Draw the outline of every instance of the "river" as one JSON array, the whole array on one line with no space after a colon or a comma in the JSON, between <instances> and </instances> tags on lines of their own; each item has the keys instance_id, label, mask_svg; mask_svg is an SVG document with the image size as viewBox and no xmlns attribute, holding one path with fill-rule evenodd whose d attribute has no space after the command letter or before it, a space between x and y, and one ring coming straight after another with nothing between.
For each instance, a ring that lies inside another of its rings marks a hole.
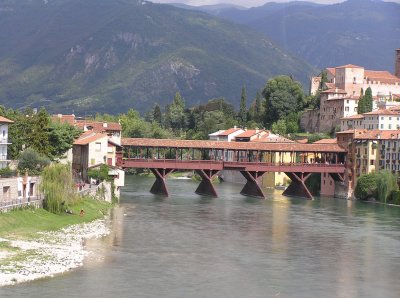
<instances>
[{"instance_id":1,"label":"river","mask_svg":"<svg viewBox=\"0 0 400 298\"><path fill-rule=\"evenodd\" d=\"M39 297L43 298L102 297L400 297L400 208L327 198L311 201L298 198L288 198L276 193L269 193L266 200L244 197L239 194L241 186L227 183L216 185L220 198L202 197L194 194L197 184L186 180L168 180L171 198L161 198L148 193L154 179L128 176L119 207L114 210L111 235L101 240L94 240L87 243L88 247L93 253L82 268L54 277L0 289L0 297Z\"/></svg>"}]
</instances>

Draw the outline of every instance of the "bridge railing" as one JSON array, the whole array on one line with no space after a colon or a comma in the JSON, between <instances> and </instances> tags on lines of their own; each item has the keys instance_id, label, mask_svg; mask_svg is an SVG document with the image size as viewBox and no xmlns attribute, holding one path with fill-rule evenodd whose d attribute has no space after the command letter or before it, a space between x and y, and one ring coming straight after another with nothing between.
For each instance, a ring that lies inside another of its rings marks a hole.
<instances>
[{"instance_id":1,"label":"bridge railing","mask_svg":"<svg viewBox=\"0 0 400 298\"><path fill-rule=\"evenodd\" d=\"M228 166L237 167L243 166L243 167L251 165L258 165L275 167L284 166L284 167L291 166L312 167L319 167L323 168L328 167L345 167L345 165L344 164L324 163L279 163L272 163L259 161L253 162L255 161L249 162L242 162L228 161L224 161L224 166L230 167Z\"/></svg>"},{"instance_id":2,"label":"bridge railing","mask_svg":"<svg viewBox=\"0 0 400 298\"><path fill-rule=\"evenodd\" d=\"M341 163L336 164L334 163L295 163L275 162L251 161L234 161L212 160L206 160L176 159L157 159L135 158L123 158L122 161L122 165L132 162L146 165L147 163L150 167L155 164L159 165L161 164L170 165L182 165L186 164L197 165L219 165L225 168L233 168L253 166L274 167L292 167L315 168L341 168L346 166Z\"/></svg>"}]
</instances>

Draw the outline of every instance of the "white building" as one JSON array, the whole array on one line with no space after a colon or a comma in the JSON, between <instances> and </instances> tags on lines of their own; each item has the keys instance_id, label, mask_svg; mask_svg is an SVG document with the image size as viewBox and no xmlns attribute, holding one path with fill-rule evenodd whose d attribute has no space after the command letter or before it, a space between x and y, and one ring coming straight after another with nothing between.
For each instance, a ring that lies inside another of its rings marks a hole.
<instances>
[{"instance_id":1,"label":"white building","mask_svg":"<svg viewBox=\"0 0 400 298\"><path fill-rule=\"evenodd\" d=\"M8 158L8 145L12 144L8 141L8 125L14 122L4 117L0 116L0 168L6 168L10 160Z\"/></svg>"},{"instance_id":2,"label":"white building","mask_svg":"<svg viewBox=\"0 0 400 298\"><path fill-rule=\"evenodd\" d=\"M378 109L371 112L365 113L361 115L355 115L347 117L341 118L341 131L344 131L352 129L382 130L396 130L400 129L400 111L393 109Z\"/></svg>"}]
</instances>

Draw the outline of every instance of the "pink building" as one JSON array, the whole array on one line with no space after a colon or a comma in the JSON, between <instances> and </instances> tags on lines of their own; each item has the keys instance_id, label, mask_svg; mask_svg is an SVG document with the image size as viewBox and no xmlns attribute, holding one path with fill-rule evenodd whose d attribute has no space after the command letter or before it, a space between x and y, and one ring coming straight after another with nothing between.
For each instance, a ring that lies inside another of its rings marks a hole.
<instances>
[{"instance_id":1,"label":"pink building","mask_svg":"<svg viewBox=\"0 0 400 298\"><path fill-rule=\"evenodd\" d=\"M310 132L330 132L340 126L342 118L348 117L357 114L359 96L368 88L371 88L374 101L374 109L381 108L387 108L400 105L397 100L400 96L400 48L396 52L396 76L387 71L383 71L367 70L363 67L351 64L326 69L327 81L322 87L324 91L318 90L321 86L321 77L315 77L311 78L311 94L315 94L320 91L320 109L306 111L303 115L301 122L303 129Z\"/></svg>"}]
</instances>

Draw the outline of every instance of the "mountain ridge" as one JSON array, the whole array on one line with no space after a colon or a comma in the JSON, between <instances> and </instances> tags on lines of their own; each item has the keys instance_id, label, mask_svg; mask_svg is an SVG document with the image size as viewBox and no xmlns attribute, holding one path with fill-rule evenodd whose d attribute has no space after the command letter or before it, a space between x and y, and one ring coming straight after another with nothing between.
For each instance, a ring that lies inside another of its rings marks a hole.
<instances>
[{"instance_id":1,"label":"mountain ridge","mask_svg":"<svg viewBox=\"0 0 400 298\"><path fill-rule=\"evenodd\" d=\"M167 5L139 1L113 0L58 0L45 4L40 1L30 1L28 6L9 0L0 4L0 39L4 41L0 45L0 98L4 104L14 107L36 107L44 104L50 111L109 112L122 112L132 107L141 111L149 110L156 101L162 106L169 102L178 90L190 105L205 103L209 98L224 97L237 106L241 88L245 84L251 98L264 85L267 79L280 74L292 75L306 85L310 74L316 71L307 64L286 53L273 43L254 30L219 19L202 12L194 12Z\"/></svg>"}]
</instances>

